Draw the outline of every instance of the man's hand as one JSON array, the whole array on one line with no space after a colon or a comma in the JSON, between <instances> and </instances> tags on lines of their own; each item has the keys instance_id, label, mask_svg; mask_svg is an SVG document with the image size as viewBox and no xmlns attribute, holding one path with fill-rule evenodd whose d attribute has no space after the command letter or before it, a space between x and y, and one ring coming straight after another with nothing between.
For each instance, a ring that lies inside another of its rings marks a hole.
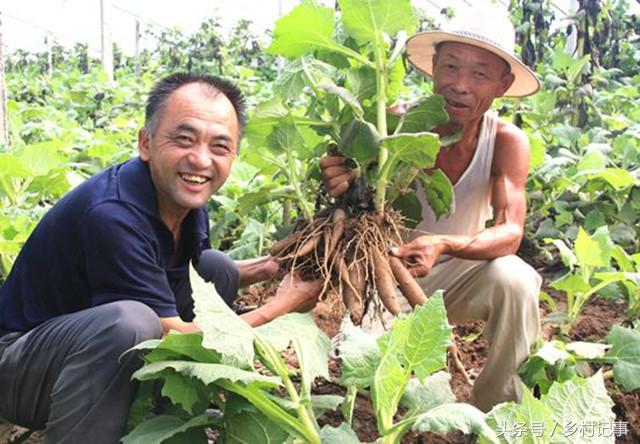
<instances>
[{"instance_id":1,"label":"man's hand","mask_svg":"<svg viewBox=\"0 0 640 444\"><path fill-rule=\"evenodd\" d=\"M410 273L415 277L424 277L430 272L437 260L445 251L447 244L443 236L433 235L424 235L418 237L402 246L391 249L391 254L395 256L403 259Z\"/></svg>"},{"instance_id":2,"label":"man's hand","mask_svg":"<svg viewBox=\"0 0 640 444\"><path fill-rule=\"evenodd\" d=\"M251 312L243 314L241 317L252 326L258 326L266 323L282 315L292 312L303 312L311 310L315 305L322 289L323 284L321 280L308 281L304 281L290 273L285 276L277 290L275 297L269 300L266 304Z\"/></svg>"},{"instance_id":3,"label":"man's hand","mask_svg":"<svg viewBox=\"0 0 640 444\"><path fill-rule=\"evenodd\" d=\"M321 280L303 281L296 275L289 273L283 279L277 290L274 298L268 302L279 306L284 310L283 314L290 312L305 312L311 310L315 305L322 289L323 282Z\"/></svg>"},{"instance_id":4,"label":"man's hand","mask_svg":"<svg viewBox=\"0 0 640 444\"><path fill-rule=\"evenodd\" d=\"M320 166L322 171L323 181L329 193L333 197L338 197L348 190L352 176L351 172L345 165L346 158L341 156L325 156L320 159Z\"/></svg>"}]
</instances>

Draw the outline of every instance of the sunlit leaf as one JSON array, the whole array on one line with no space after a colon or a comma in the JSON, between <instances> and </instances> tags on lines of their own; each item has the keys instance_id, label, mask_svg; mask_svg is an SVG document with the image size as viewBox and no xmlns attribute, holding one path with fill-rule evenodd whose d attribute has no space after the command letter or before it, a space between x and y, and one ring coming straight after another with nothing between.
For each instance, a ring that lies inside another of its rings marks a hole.
<instances>
[{"instance_id":1,"label":"sunlit leaf","mask_svg":"<svg viewBox=\"0 0 640 444\"><path fill-rule=\"evenodd\" d=\"M385 33L392 36L401 30L406 30L409 35L416 29L417 19L409 0L338 0L342 13L342 17L347 33L353 37L361 46L376 39L378 33Z\"/></svg>"},{"instance_id":2,"label":"sunlit leaf","mask_svg":"<svg viewBox=\"0 0 640 444\"><path fill-rule=\"evenodd\" d=\"M432 131L435 127L441 124L446 123L449 119L444 107L444 98L439 95L434 95L420 101L417 105L408 110L404 118L404 122L401 131L405 133L416 133Z\"/></svg>"},{"instance_id":3,"label":"sunlit leaf","mask_svg":"<svg viewBox=\"0 0 640 444\"><path fill-rule=\"evenodd\" d=\"M280 55L290 58L300 57L319 49L331 49L336 44L331 40L335 25L334 12L332 8L325 7L309 2L303 2L297 6L288 14L277 21L273 34L273 40L266 52Z\"/></svg>"}]
</instances>

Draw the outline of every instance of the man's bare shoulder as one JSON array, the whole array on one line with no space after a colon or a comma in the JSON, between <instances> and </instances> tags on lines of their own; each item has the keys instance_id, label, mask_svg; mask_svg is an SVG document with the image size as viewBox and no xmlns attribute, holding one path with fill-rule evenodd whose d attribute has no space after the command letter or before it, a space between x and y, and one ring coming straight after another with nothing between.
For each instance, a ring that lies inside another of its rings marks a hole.
<instances>
[{"instance_id":1,"label":"man's bare shoulder","mask_svg":"<svg viewBox=\"0 0 640 444\"><path fill-rule=\"evenodd\" d=\"M505 170L518 175L522 174L525 178L528 172L530 156L530 147L527 135L523 130L511 123L500 119L497 126L494 153L492 165L492 174L495 175Z\"/></svg>"},{"instance_id":2,"label":"man's bare shoulder","mask_svg":"<svg viewBox=\"0 0 640 444\"><path fill-rule=\"evenodd\" d=\"M500 118L498 121L496 132L496 148L499 146L521 145L528 150L529 144L527 134L521 129L515 125Z\"/></svg>"}]
</instances>

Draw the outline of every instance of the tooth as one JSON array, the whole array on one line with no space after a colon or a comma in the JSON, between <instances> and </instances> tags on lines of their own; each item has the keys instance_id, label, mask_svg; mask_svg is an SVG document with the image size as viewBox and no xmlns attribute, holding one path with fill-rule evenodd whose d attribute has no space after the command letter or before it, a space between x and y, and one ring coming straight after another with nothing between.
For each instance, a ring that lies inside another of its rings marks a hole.
<instances>
[{"instance_id":1,"label":"tooth","mask_svg":"<svg viewBox=\"0 0 640 444\"><path fill-rule=\"evenodd\" d=\"M207 180L204 178L199 176L193 175L183 174L183 178L188 181L199 183L203 183Z\"/></svg>"}]
</instances>

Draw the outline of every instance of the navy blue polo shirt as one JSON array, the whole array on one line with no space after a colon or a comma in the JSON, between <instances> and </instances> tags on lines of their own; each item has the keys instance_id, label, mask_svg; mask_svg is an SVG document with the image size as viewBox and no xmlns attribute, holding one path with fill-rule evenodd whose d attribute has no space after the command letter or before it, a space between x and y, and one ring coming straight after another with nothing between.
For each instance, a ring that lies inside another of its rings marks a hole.
<instances>
[{"instance_id":1,"label":"navy blue polo shirt","mask_svg":"<svg viewBox=\"0 0 640 444\"><path fill-rule=\"evenodd\" d=\"M180 254L178 260L174 260L174 244L172 234L160 219L154 189L147 164L138 157L125 163L110 168L92 177L66 195L46 213L24 245L6 281L0 289L0 331L26 331L52 317L119 300L134 300L146 304L161 317L177 316L192 303L188 274L188 261L198 258L202 250L210 248L208 216L205 208L190 211L182 224Z\"/></svg>"}]
</instances>

